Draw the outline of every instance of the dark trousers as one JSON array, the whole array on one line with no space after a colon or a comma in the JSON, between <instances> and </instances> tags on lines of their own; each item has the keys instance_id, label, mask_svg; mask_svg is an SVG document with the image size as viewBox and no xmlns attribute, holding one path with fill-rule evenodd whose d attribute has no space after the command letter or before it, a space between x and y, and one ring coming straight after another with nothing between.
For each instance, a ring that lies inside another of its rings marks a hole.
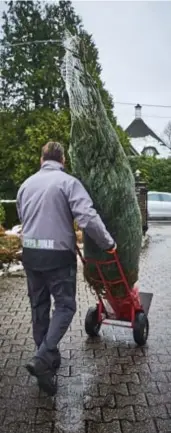
<instances>
[{"instance_id":1,"label":"dark trousers","mask_svg":"<svg viewBox=\"0 0 171 433\"><path fill-rule=\"evenodd\" d=\"M30 300L32 316L33 335L37 349L36 356L44 360L48 364L49 368L54 368L58 354L57 345L66 332L76 311L76 265L71 265L66 267L47 271L38 271L27 269L25 269L27 277L28 287L28 293ZM54 300L54 311L51 319L50 320L51 294Z\"/></svg>"}]
</instances>

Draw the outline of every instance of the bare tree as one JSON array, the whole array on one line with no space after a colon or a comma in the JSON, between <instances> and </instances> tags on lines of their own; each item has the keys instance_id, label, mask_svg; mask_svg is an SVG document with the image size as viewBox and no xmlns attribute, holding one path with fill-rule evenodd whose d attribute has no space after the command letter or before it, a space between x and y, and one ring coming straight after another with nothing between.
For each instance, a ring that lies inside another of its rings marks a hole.
<instances>
[{"instance_id":1,"label":"bare tree","mask_svg":"<svg viewBox=\"0 0 171 433\"><path fill-rule=\"evenodd\" d=\"M171 122L170 120L164 130L164 135L166 144L171 150Z\"/></svg>"}]
</instances>

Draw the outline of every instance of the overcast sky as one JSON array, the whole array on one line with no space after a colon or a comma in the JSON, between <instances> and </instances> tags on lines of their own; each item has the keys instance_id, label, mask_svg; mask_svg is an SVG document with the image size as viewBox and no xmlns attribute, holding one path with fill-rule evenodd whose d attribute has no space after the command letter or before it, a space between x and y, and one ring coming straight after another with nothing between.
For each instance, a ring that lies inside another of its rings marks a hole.
<instances>
[{"instance_id":1,"label":"overcast sky","mask_svg":"<svg viewBox=\"0 0 171 433\"><path fill-rule=\"evenodd\" d=\"M93 36L99 50L100 59L103 69L103 77L107 88L113 96L115 102L129 102L164 105L171 105L171 2L159 1L161 2L129 1L74 1L73 3L78 13L82 16L85 27ZM159 133L162 134L164 128L169 119L158 118L157 116L170 117L171 121L171 109L164 109L152 107L147 109L144 106L143 113L144 120ZM119 122L125 127L129 124L134 116L134 108L129 106L122 106L116 104L115 109Z\"/></svg>"},{"instance_id":2,"label":"overcast sky","mask_svg":"<svg viewBox=\"0 0 171 433\"><path fill-rule=\"evenodd\" d=\"M102 77L106 84L106 88L110 91L114 98L115 104L115 112L121 125L125 128L131 122L134 117L134 107L130 106L117 104L117 102L129 102L145 104L171 105L171 2L159 1L103 1L89 1L82 0L78 1L73 1L73 5L80 16L82 17L85 29L92 34L99 51L100 62L103 69ZM143 107L143 118L153 129L161 135L165 126L171 117L171 109L158 108L154 107L148 108ZM3 10L5 2L0 1L0 11Z\"/></svg>"}]
</instances>

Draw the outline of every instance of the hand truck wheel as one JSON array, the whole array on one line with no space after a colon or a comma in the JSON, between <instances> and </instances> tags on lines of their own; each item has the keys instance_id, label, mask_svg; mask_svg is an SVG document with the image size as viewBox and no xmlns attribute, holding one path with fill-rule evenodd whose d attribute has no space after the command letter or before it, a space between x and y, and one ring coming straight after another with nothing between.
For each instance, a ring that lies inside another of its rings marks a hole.
<instances>
[{"instance_id":1,"label":"hand truck wheel","mask_svg":"<svg viewBox=\"0 0 171 433\"><path fill-rule=\"evenodd\" d=\"M133 326L133 334L134 340L137 345L141 346L145 345L148 338L149 330L149 323L148 319L146 315L143 311L140 311L135 314L135 318Z\"/></svg>"},{"instance_id":2,"label":"hand truck wheel","mask_svg":"<svg viewBox=\"0 0 171 433\"><path fill-rule=\"evenodd\" d=\"M88 335L92 337L98 336L101 326L102 322L99 322L98 317L98 307L90 307L87 312L85 320L85 330L87 334Z\"/></svg>"}]
</instances>

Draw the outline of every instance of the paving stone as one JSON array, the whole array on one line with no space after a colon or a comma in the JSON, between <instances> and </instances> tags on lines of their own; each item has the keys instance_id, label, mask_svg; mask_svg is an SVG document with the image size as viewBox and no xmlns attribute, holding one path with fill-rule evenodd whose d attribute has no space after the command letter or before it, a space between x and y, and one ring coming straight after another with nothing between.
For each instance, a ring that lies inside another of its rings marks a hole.
<instances>
[{"instance_id":1,"label":"paving stone","mask_svg":"<svg viewBox=\"0 0 171 433\"><path fill-rule=\"evenodd\" d=\"M134 363L133 358L130 356L124 357L120 357L120 358L109 355L105 353L105 355L107 359L110 366L115 365L119 363L121 365L123 364L126 368L126 365L133 365Z\"/></svg>"},{"instance_id":2,"label":"paving stone","mask_svg":"<svg viewBox=\"0 0 171 433\"><path fill-rule=\"evenodd\" d=\"M145 406L147 406L147 402L144 394L142 393L137 394L132 396L126 396L116 395L116 402L118 407L124 408L126 406L142 405L142 407Z\"/></svg>"},{"instance_id":3,"label":"paving stone","mask_svg":"<svg viewBox=\"0 0 171 433\"><path fill-rule=\"evenodd\" d=\"M162 433L171 432L171 419L166 420L158 419L156 421L159 432Z\"/></svg>"},{"instance_id":4,"label":"paving stone","mask_svg":"<svg viewBox=\"0 0 171 433\"><path fill-rule=\"evenodd\" d=\"M85 420L87 421L91 421L98 422L102 421L101 416L101 411L99 407L96 407L90 410L86 410L84 411L84 415L83 415Z\"/></svg>"},{"instance_id":5,"label":"paving stone","mask_svg":"<svg viewBox=\"0 0 171 433\"><path fill-rule=\"evenodd\" d=\"M56 428L62 426L65 432L65 429L72 425L76 425L78 429L80 424L82 428L83 424L85 418L85 414L86 412L88 420L89 419L93 419L93 420L97 418L97 421L101 420L101 416L100 409L98 408L92 411L86 411L83 414L83 409L75 407L71 407L73 408L66 408L65 410L61 411L56 411L53 415L53 420L55 417L55 424ZM39 417L37 417L37 422L39 422ZM46 416L47 420L48 418L48 413ZM42 419L42 415L41 413L41 417Z\"/></svg>"},{"instance_id":6,"label":"paving stone","mask_svg":"<svg viewBox=\"0 0 171 433\"><path fill-rule=\"evenodd\" d=\"M122 409L113 409L105 408L102 410L103 416L105 422L110 422L116 419L119 420L123 420L134 421L135 419L134 411L132 406L129 406Z\"/></svg>"},{"instance_id":7,"label":"paving stone","mask_svg":"<svg viewBox=\"0 0 171 433\"><path fill-rule=\"evenodd\" d=\"M152 382L137 384L128 383L128 390L131 395L135 395L140 393L141 392L145 393L148 392L156 394L159 394L159 391L156 383L151 381ZM160 385L158 386L163 385L165 386L167 384L159 384Z\"/></svg>"},{"instance_id":8,"label":"paving stone","mask_svg":"<svg viewBox=\"0 0 171 433\"><path fill-rule=\"evenodd\" d=\"M148 364L146 363L148 362L143 362L145 363L135 365L135 364L129 366L127 365L123 365L123 372L127 374L136 373L141 373L143 374L150 373L150 368Z\"/></svg>"},{"instance_id":9,"label":"paving stone","mask_svg":"<svg viewBox=\"0 0 171 433\"><path fill-rule=\"evenodd\" d=\"M134 373L130 374L125 374L121 373L123 374L112 374L111 376L111 380L112 384L125 383L132 383L139 384L140 382L138 374Z\"/></svg>"},{"instance_id":10,"label":"paving stone","mask_svg":"<svg viewBox=\"0 0 171 433\"><path fill-rule=\"evenodd\" d=\"M14 367L19 368L22 363L25 364L21 361L23 360L17 359L7 359L6 364L6 370L10 369Z\"/></svg>"},{"instance_id":11,"label":"paving stone","mask_svg":"<svg viewBox=\"0 0 171 433\"><path fill-rule=\"evenodd\" d=\"M29 424L34 424L36 415L36 409L28 409L24 411L15 411L11 409L7 409L6 416L5 415L4 425L7 425L12 423L16 423L23 422Z\"/></svg>"},{"instance_id":12,"label":"paving stone","mask_svg":"<svg viewBox=\"0 0 171 433\"><path fill-rule=\"evenodd\" d=\"M118 352L118 348L114 347L112 347L106 350L105 351L105 356L111 357L110 356L117 358L118 358L119 354ZM102 352L100 348L96 349L95 350L95 357L97 358L101 358L102 356Z\"/></svg>"},{"instance_id":13,"label":"paving stone","mask_svg":"<svg viewBox=\"0 0 171 433\"><path fill-rule=\"evenodd\" d=\"M171 383L164 383L158 382L160 383L157 383L158 388L161 394L162 394L166 393L171 392Z\"/></svg>"},{"instance_id":14,"label":"paving stone","mask_svg":"<svg viewBox=\"0 0 171 433\"><path fill-rule=\"evenodd\" d=\"M10 397L12 392L12 387L10 383L10 385L4 384L2 387L0 383L0 392L1 398L8 398Z\"/></svg>"},{"instance_id":15,"label":"paving stone","mask_svg":"<svg viewBox=\"0 0 171 433\"><path fill-rule=\"evenodd\" d=\"M56 412L52 410L47 409L43 408L45 409L39 408L41 409L38 409L35 419L35 423L38 424L42 424L51 422L51 424L53 420L53 423L56 419Z\"/></svg>"},{"instance_id":16,"label":"paving stone","mask_svg":"<svg viewBox=\"0 0 171 433\"><path fill-rule=\"evenodd\" d=\"M110 387L106 385L103 385L99 384L100 394L101 395L106 395L110 393L115 394L119 394L123 396L127 396L128 394L128 389L126 384L122 383L115 385L111 385Z\"/></svg>"},{"instance_id":17,"label":"paving stone","mask_svg":"<svg viewBox=\"0 0 171 433\"><path fill-rule=\"evenodd\" d=\"M48 423L38 426L37 426L34 424L30 425L27 423L14 423L16 424L11 424L7 426L5 426L5 430L4 431L4 427L0 428L0 433L50 433L52 429L52 424Z\"/></svg>"},{"instance_id":18,"label":"paving stone","mask_svg":"<svg viewBox=\"0 0 171 433\"><path fill-rule=\"evenodd\" d=\"M17 398L17 399L21 398L26 399L29 395L29 398L36 398L36 400L39 393L38 388L39 387L23 387L16 385L14 385L11 396L13 398Z\"/></svg>"},{"instance_id":19,"label":"paving stone","mask_svg":"<svg viewBox=\"0 0 171 433\"><path fill-rule=\"evenodd\" d=\"M87 349L86 351L84 350L71 350L71 359L75 359L73 360L80 358L89 359L90 357L90 359L94 358L94 353L93 349ZM63 353L62 351L61 353Z\"/></svg>"},{"instance_id":20,"label":"paving stone","mask_svg":"<svg viewBox=\"0 0 171 433\"><path fill-rule=\"evenodd\" d=\"M171 403L167 404L166 403L166 407L169 415L171 418Z\"/></svg>"},{"instance_id":21,"label":"paving stone","mask_svg":"<svg viewBox=\"0 0 171 433\"><path fill-rule=\"evenodd\" d=\"M113 422L105 424L104 423L102 424L90 423L88 427L88 433L121 433L120 423L116 421Z\"/></svg>"},{"instance_id":22,"label":"paving stone","mask_svg":"<svg viewBox=\"0 0 171 433\"><path fill-rule=\"evenodd\" d=\"M153 382L161 382L166 383L168 382L168 378L167 377L168 373L160 372L155 372L151 373L151 372L146 374L142 373L139 373L139 381L144 384L145 383L147 384L152 381Z\"/></svg>"},{"instance_id":23,"label":"paving stone","mask_svg":"<svg viewBox=\"0 0 171 433\"><path fill-rule=\"evenodd\" d=\"M20 356L23 361L24 359L24 364L25 362L26 361L31 358L31 355L33 354L29 353L33 351L26 351L26 350L20 353L22 354Z\"/></svg>"},{"instance_id":24,"label":"paving stone","mask_svg":"<svg viewBox=\"0 0 171 433\"><path fill-rule=\"evenodd\" d=\"M162 372L170 372L171 368L171 365L169 364L164 363L164 364L157 362L159 363L155 362L157 363L153 362L152 363L150 362L149 361L149 365L151 372L157 372L155 373Z\"/></svg>"},{"instance_id":25,"label":"paving stone","mask_svg":"<svg viewBox=\"0 0 171 433\"><path fill-rule=\"evenodd\" d=\"M111 376L110 374L106 374L105 371L103 376L101 375L102 376L95 375L92 377L91 378L91 382L92 380L93 378L93 382L99 384L105 384L110 385L111 383Z\"/></svg>"},{"instance_id":26,"label":"paving stone","mask_svg":"<svg viewBox=\"0 0 171 433\"><path fill-rule=\"evenodd\" d=\"M58 376L60 376L69 377L70 375L70 370L68 366L64 367L60 367L60 368L58 372Z\"/></svg>"},{"instance_id":27,"label":"paving stone","mask_svg":"<svg viewBox=\"0 0 171 433\"><path fill-rule=\"evenodd\" d=\"M24 365L20 365L17 369L16 367L16 372L15 376L18 376L16 377L21 376L27 376L28 378L28 372L25 367Z\"/></svg>"},{"instance_id":28,"label":"paving stone","mask_svg":"<svg viewBox=\"0 0 171 433\"><path fill-rule=\"evenodd\" d=\"M0 360L6 359L6 361L10 360L12 362L14 360L20 360L21 358L21 353L22 355L21 349L19 352L11 353L12 352L6 353L2 353L0 356Z\"/></svg>"},{"instance_id":29,"label":"paving stone","mask_svg":"<svg viewBox=\"0 0 171 433\"><path fill-rule=\"evenodd\" d=\"M6 409L4 408L0 408L0 425L2 425L3 424L6 412Z\"/></svg>"},{"instance_id":30,"label":"paving stone","mask_svg":"<svg viewBox=\"0 0 171 433\"><path fill-rule=\"evenodd\" d=\"M12 346L10 344L7 346L4 345L4 341L1 347L1 354L6 353L10 353L12 350Z\"/></svg>"},{"instance_id":31,"label":"paving stone","mask_svg":"<svg viewBox=\"0 0 171 433\"><path fill-rule=\"evenodd\" d=\"M85 422L83 421L78 422L80 423L74 424L70 424L69 428L68 426L58 422L53 426L53 433L85 433Z\"/></svg>"},{"instance_id":32,"label":"paving stone","mask_svg":"<svg viewBox=\"0 0 171 433\"><path fill-rule=\"evenodd\" d=\"M167 392L167 393L157 395L148 393L146 395L149 405L157 405L170 403L171 399L171 392Z\"/></svg>"},{"instance_id":33,"label":"paving stone","mask_svg":"<svg viewBox=\"0 0 171 433\"><path fill-rule=\"evenodd\" d=\"M5 433L18 433L19 427L17 424L12 424L10 425L5 427ZM4 433L4 426L1 426L0 429L0 433ZM26 423L25 426L27 427Z\"/></svg>"},{"instance_id":34,"label":"paving stone","mask_svg":"<svg viewBox=\"0 0 171 433\"><path fill-rule=\"evenodd\" d=\"M83 388L83 396L90 395L88 396L97 397L99 396L99 389L97 384L93 383L90 384L90 382L88 385L84 383Z\"/></svg>"},{"instance_id":35,"label":"paving stone","mask_svg":"<svg viewBox=\"0 0 171 433\"><path fill-rule=\"evenodd\" d=\"M122 430L123 433L157 433L157 431L154 423L153 420L149 420L143 422L139 422L131 423L127 421L123 421L121 422Z\"/></svg>"},{"instance_id":36,"label":"paving stone","mask_svg":"<svg viewBox=\"0 0 171 433\"><path fill-rule=\"evenodd\" d=\"M88 395L84 396L84 405L85 409L92 409L96 407L105 407L114 408L115 406L115 400L113 395L109 394L102 397L93 397Z\"/></svg>"},{"instance_id":37,"label":"paving stone","mask_svg":"<svg viewBox=\"0 0 171 433\"><path fill-rule=\"evenodd\" d=\"M162 355L158 355L159 362L163 364L167 363L165 364L171 364L171 355L164 354Z\"/></svg>"},{"instance_id":38,"label":"paving stone","mask_svg":"<svg viewBox=\"0 0 171 433\"><path fill-rule=\"evenodd\" d=\"M62 350L61 353L62 358L67 359L67 360L71 358L71 351L69 350Z\"/></svg>"},{"instance_id":39,"label":"paving stone","mask_svg":"<svg viewBox=\"0 0 171 433\"><path fill-rule=\"evenodd\" d=\"M170 382L171 382L171 371L167 372L169 371L166 372L167 381Z\"/></svg>"},{"instance_id":40,"label":"paving stone","mask_svg":"<svg viewBox=\"0 0 171 433\"><path fill-rule=\"evenodd\" d=\"M135 414L137 421L144 421L149 418L156 418L167 419L168 417L168 415L167 410L165 406L161 404L162 405L158 405L149 407L135 406L134 408Z\"/></svg>"},{"instance_id":41,"label":"paving stone","mask_svg":"<svg viewBox=\"0 0 171 433\"><path fill-rule=\"evenodd\" d=\"M98 336L95 340L89 339L86 340L83 344L83 346L85 350L89 349L93 349L94 351L96 350L100 352L99 354L99 358L100 356L101 358L100 353L102 354L102 350L106 349L106 344L104 340L100 337Z\"/></svg>"},{"instance_id":42,"label":"paving stone","mask_svg":"<svg viewBox=\"0 0 171 433\"><path fill-rule=\"evenodd\" d=\"M118 350L120 357L132 356L136 356L143 357L144 355L144 353L143 348L135 347L132 348L128 347L118 347Z\"/></svg>"}]
</instances>

